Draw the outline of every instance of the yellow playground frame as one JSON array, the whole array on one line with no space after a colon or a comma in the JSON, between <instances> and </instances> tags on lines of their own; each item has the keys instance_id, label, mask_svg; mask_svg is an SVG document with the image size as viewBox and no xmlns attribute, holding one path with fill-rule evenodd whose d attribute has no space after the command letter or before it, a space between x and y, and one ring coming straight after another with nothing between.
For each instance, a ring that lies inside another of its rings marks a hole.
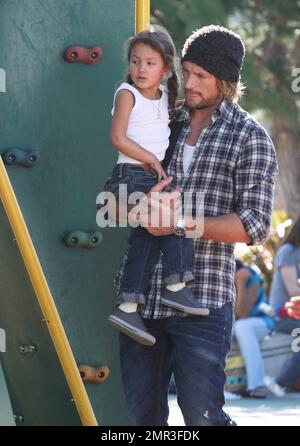
<instances>
[{"instance_id":1,"label":"yellow playground frame","mask_svg":"<svg viewBox=\"0 0 300 446\"><path fill-rule=\"evenodd\" d=\"M26 268L31 282L34 289L47 326L51 336L71 392L83 425L88 426L97 426L97 421L77 367L74 357L61 321L58 313L50 290L28 230L3 162L0 155L0 196L12 229L14 233ZM135 31L139 32L150 24L150 0L136 0L135 9Z\"/></svg>"}]
</instances>

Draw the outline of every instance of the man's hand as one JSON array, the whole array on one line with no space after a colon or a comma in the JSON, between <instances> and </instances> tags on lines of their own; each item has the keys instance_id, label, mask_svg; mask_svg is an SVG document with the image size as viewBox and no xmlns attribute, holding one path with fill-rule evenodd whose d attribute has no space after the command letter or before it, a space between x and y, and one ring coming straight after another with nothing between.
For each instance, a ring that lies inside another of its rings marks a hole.
<instances>
[{"instance_id":1,"label":"man's hand","mask_svg":"<svg viewBox=\"0 0 300 446\"><path fill-rule=\"evenodd\" d=\"M149 233L155 236L171 235L174 227L177 223L181 209L181 194L179 188L174 189L171 193L162 192L171 182L173 178L170 177L162 180L149 191L147 195L147 200L145 203L148 209L148 214L141 215L141 224L147 229Z\"/></svg>"}]
</instances>

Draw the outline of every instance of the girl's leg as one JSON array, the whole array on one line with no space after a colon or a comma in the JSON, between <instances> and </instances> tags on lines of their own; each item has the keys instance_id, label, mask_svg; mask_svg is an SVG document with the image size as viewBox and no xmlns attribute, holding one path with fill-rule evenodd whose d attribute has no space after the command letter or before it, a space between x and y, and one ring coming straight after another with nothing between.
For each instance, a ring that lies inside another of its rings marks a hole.
<instances>
[{"instance_id":1,"label":"girl's leg","mask_svg":"<svg viewBox=\"0 0 300 446\"><path fill-rule=\"evenodd\" d=\"M108 319L112 326L143 345L151 346L155 344L156 340L147 329L140 315L137 311L137 305L145 303L145 294L150 282L150 276L159 253L159 247L156 238L150 235L145 229L138 227L132 231L130 238L130 247L126 264L125 265L123 276L120 286L117 302L119 306Z\"/></svg>"},{"instance_id":2,"label":"girl's leg","mask_svg":"<svg viewBox=\"0 0 300 446\"><path fill-rule=\"evenodd\" d=\"M163 254L164 283L168 286L173 284L189 282L194 280L192 272L193 269L194 259L193 238L189 238L172 235L169 236L161 237L160 243Z\"/></svg>"},{"instance_id":3,"label":"girl's leg","mask_svg":"<svg viewBox=\"0 0 300 446\"><path fill-rule=\"evenodd\" d=\"M194 259L193 242L193 238L188 238L171 235L160 238L161 249L163 253L164 284L167 285L163 292L162 303L165 305L190 314L197 315L207 315L209 312L207 308L203 308L195 297L190 289L185 284L194 280L192 272Z\"/></svg>"},{"instance_id":4,"label":"girl's leg","mask_svg":"<svg viewBox=\"0 0 300 446\"><path fill-rule=\"evenodd\" d=\"M130 246L127 259L124 270L117 301L119 305L125 302L131 302L137 304L145 304L145 293L148 287L154 264L159 254L159 247L157 238L151 235L142 227L137 228L133 229L129 238Z\"/></svg>"}]
</instances>

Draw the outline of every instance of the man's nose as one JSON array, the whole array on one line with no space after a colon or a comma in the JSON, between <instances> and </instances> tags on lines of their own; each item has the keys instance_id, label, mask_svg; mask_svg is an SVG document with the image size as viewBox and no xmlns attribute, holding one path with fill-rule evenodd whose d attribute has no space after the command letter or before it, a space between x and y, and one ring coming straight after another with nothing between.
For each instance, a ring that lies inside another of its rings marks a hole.
<instances>
[{"instance_id":1,"label":"man's nose","mask_svg":"<svg viewBox=\"0 0 300 446\"><path fill-rule=\"evenodd\" d=\"M185 89L189 90L193 90L193 89L195 86L195 80L194 76L190 75L187 75L184 80L184 85Z\"/></svg>"}]
</instances>

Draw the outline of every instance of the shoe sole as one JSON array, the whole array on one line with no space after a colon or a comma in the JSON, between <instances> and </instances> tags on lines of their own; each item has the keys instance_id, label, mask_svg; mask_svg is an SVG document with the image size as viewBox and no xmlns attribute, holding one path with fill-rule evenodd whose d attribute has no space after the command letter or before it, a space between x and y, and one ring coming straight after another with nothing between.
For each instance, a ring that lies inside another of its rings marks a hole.
<instances>
[{"instance_id":1,"label":"shoe sole","mask_svg":"<svg viewBox=\"0 0 300 446\"><path fill-rule=\"evenodd\" d=\"M205 308L198 308L186 307L186 306L164 298L162 298L161 301L164 305L171 307L178 310L183 311L189 314L196 315L208 316L209 314L209 309Z\"/></svg>"},{"instance_id":2,"label":"shoe sole","mask_svg":"<svg viewBox=\"0 0 300 446\"><path fill-rule=\"evenodd\" d=\"M155 344L156 340L154 337L138 329L132 325L127 323L120 319L114 316L109 316L108 321L112 327L117 329L139 343L146 346L152 346Z\"/></svg>"}]
</instances>

